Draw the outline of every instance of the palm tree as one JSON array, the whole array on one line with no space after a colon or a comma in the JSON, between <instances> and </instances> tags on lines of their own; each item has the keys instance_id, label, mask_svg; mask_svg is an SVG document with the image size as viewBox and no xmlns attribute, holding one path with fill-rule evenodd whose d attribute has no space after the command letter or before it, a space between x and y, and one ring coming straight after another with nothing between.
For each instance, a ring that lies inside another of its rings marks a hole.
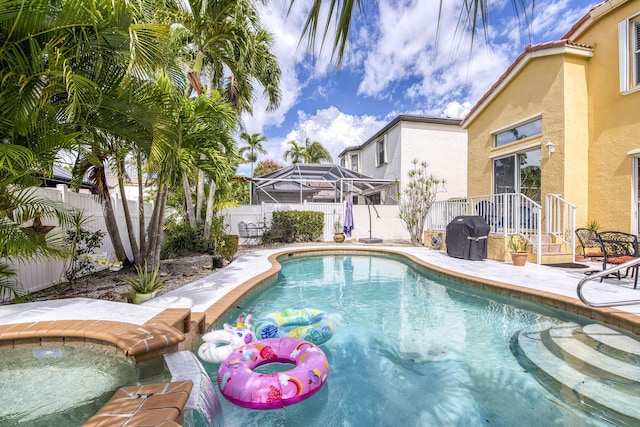
<instances>
[{"instance_id":1,"label":"palm tree","mask_svg":"<svg viewBox=\"0 0 640 427\"><path fill-rule=\"evenodd\" d=\"M35 153L34 167L44 171L50 170L55 157L62 148L90 153L87 164L96 166L96 178L101 180L99 169L108 161L109 145L113 135L127 139L140 140L140 129L159 125L151 118L148 108L133 107L140 99L135 91L148 83L145 75L159 64L166 64L169 26L143 23L140 15L147 9L148 3L133 4L125 0L97 1L80 8L73 1L61 0L53 9L47 0L36 0L31 2L5 2L1 11L3 25L0 30L3 43L0 49L0 79L3 83L0 93L0 109L4 118L0 123L0 137L16 144L27 146ZM109 227L110 237L116 248L116 255L122 260L127 258L122 248L113 210L108 207L108 192L101 192L108 222L116 227Z\"/></svg>"},{"instance_id":2,"label":"palm tree","mask_svg":"<svg viewBox=\"0 0 640 427\"><path fill-rule=\"evenodd\" d=\"M251 162L251 175L253 176L254 163L257 161L257 154L267 154L267 152L262 145L262 141L267 141L267 138L265 136L258 133L254 133L250 135L244 131L240 136L240 137L245 140L247 145L240 149L240 154L243 155L246 153L246 157L249 162Z\"/></svg>"},{"instance_id":3,"label":"palm tree","mask_svg":"<svg viewBox=\"0 0 640 427\"><path fill-rule=\"evenodd\" d=\"M364 14L365 3L372 7L376 0L368 1L360 0L338 1L333 0L329 1L314 0L304 25L301 40L306 37L309 51L313 51L316 43L316 35L322 31L322 47L330 34L334 32L334 39L332 45L332 57L340 67L344 58L345 51L356 10L359 14ZM488 14L490 7L490 0L462 0L462 6L459 18L459 26L470 28L472 37L472 46L475 39L477 30L481 25L486 39L488 35ZM531 19L529 9L535 3L531 0L531 6L527 0L512 0L512 6L517 18L523 15L527 24ZM326 16L326 23L319 26L325 30L318 29L320 18ZM439 1L439 17L443 10L444 0ZM289 11L297 0L289 0ZM332 20L337 24L335 28L330 24ZM323 8L323 3L328 6ZM438 21L438 31L440 23Z\"/></svg>"},{"instance_id":4,"label":"palm tree","mask_svg":"<svg viewBox=\"0 0 640 427\"><path fill-rule=\"evenodd\" d=\"M286 162L289 157L291 159L291 163L294 164L303 163L305 159L305 147L300 145L294 140L287 141L290 146L290 148L285 151L283 157Z\"/></svg>"},{"instance_id":5,"label":"palm tree","mask_svg":"<svg viewBox=\"0 0 640 427\"><path fill-rule=\"evenodd\" d=\"M263 86L265 95L269 101L268 109L272 110L278 107L281 96L279 86L281 72L275 55L271 53L273 37L261 27L255 3L250 0L187 0L183 2L175 2L168 9L177 46L176 54L189 70L187 77L190 84L184 93L191 94L194 90L199 95L204 94L205 86L202 82L201 75L205 75L208 79L206 96L211 97L213 92L218 90L223 92L226 100L232 105L238 114L245 111L251 112L254 91L253 82L256 81ZM188 215L199 221L204 201L204 173L200 171L197 175L195 213L188 200ZM212 226L205 217L205 231ZM190 184L185 174L184 182L185 190ZM209 190L215 190L215 186Z\"/></svg>"},{"instance_id":6,"label":"palm tree","mask_svg":"<svg viewBox=\"0 0 640 427\"><path fill-rule=\"evenodd\" d=\"M31 187L32 171L31 167L35 159L34 153L26 147L12 144L0 144L0 301L21 296L23 292L20 285L16 280L17 273L10 263L39 258L64 258L69 255L61 230L70 223L71 213L66 211L59 205L45 198L37 197ZM52 230L50 226L43 226L41 220L54 219L59 226ZM23 224L32 220L32 225L26 228Z\"/></svg>"},{"instance_id":7,"label":"palm tree","mask_svg":"<svg viewBox=\"0 0 640 427\"><path fill-rule=\"evenodd\" d=\"M332 157L328 151L321 143L316 141L312 141L308 138L306 138L305 143L304 154L304 158L306 163L321 163L324 161L331 163L332 161Z\"/></svg>"}]
</instances>

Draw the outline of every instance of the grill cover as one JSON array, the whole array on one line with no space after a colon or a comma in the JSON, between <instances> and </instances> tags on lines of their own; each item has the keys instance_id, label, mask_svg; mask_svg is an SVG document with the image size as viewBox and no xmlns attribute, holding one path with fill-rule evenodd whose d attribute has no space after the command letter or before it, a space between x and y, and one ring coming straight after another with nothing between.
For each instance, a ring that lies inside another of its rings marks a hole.
<instances>
[{"instance_id":1,"label":"grill cover","mask_svg":"<svg viewBox=\"0 0 640 427\"><path fill-rule=\"evenodd\" d=\"M487 237L491 228L481 216L458 216L449 223L446 228L446 246L447 254L453 257L472 260L479 260L487 258Z\"/></svg>"}]
</instances>

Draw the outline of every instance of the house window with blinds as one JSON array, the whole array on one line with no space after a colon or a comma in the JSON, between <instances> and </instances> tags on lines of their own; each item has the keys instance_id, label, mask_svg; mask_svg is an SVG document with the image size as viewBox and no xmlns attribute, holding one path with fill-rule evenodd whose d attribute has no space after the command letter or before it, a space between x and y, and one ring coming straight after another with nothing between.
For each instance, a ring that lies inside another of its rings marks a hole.
<instances>
[{"instance_id":1,"label":"house window with blinds","mask_svg":"<svg viewBox=\"0 0 640 427\"><path fill-rule=\"evenodd\" d=\"M636 86L640 85L640 19L636 19L632 24L633 50L633 68L634 70L633 81Z\"/></svg>"},{"instance_id":2,"label":"house window with blinds","mask_svg":"<svg viewBox=\"0 0 640 427\"><path fill-rule=\"evenodd\" d=\"M351 170L356 171L354 172L359 172L359 158L358 154L352 154L351 157Z\"/></svg>"},{"instance_id":3,"label":"house window with blinds","mask_svg":"<svg viewBox=\"0 0 640 427\"><path fill-rule=\"evenodd\" d=\"M619 56L620 88L621 93L625 93L640 87L640 16L635 16L619 22L618 26Z\"/></svg>"},{"instance_id":4,"label":"house window with blinds","mask_svg":"<svg viewBox=\"0 0 640 427\"><path fill-rule=\"evenodd\" d=\"M386 157L386 153L385 138L381 139L376 142L377 160L377 166L383 165L387 163Z\"/></svg>"}]
</instances>

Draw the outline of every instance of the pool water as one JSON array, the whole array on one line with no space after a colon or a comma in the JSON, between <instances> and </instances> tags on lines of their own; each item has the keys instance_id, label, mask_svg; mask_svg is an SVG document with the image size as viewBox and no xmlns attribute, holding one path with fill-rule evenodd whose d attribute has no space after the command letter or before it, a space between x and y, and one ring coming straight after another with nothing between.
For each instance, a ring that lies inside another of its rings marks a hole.
<instances>
[{"instance_id":1,"label":"pool water","mask_svg":"<svg viewBox=\"0 0 640 427\"><path fill-rule=\"evenodd\" d=\"M225 321L232 324L241 312L251 314L255 320L270 313L289 307L308 307L326 311L336 323L336 333L322 347L331 365L327 382L319 392L305 401L281 409L266 411L245 409L230 403L219 394L225 426L399 426L589 426L610 425L591 416L548 392L518 362L510 351L510 340L517 331L537 325L544 327L568 321L584 324L587 320L545 307L513 301L437 278L392 257L346 256L323 256L291 257L282 261L282 269L276 282L241 304L242 310L235 310ZM218 364L202 362L215 384Z\"/></svg>"},{"instance_id":2,"label":"pool water","mask_svg":"<svg viewBox=\"0 0 640 427\"><path fill-rule=\"evenodd\" d=\"M138 376L135 365L125 357L117 357L114 353L87 347L62 346L54 348L25 348L0 351L0 426L79 426L99 410L120 386L137 384Z\"/></svg>"}]
</instances>

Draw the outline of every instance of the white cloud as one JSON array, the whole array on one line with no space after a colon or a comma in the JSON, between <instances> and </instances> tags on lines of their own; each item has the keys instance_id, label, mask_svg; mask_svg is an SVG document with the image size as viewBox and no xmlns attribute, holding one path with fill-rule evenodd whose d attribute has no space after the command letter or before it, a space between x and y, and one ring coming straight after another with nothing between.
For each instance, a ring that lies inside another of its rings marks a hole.
<instances>
[{"instance_id":1,"label":"white cloud","mask_svg":"<svg viewBox=\"0 0 640 427\"><path fill-rule=\"evenodd\" d=\"M439 3L417 0L378 0L376 4L366 2L366 16L358 21L359 25L353 29L344 64L350 76L362 76L349 84L358 90L358 96L388 102L389 110L383 119L388 121L399 114L417 114L458 117L482 96L530 41L539 42L556 39L574 23L588 8L576 0L542 0L536 3L530 32L521 31L526 20L520 11L520 22L514 19L513 2L506 0L496 0L488 3L490 16L487 29L487 40L481 22L471 50L469 30L458 27L461 2L442 2L443 10L439 13ZM276 42L274 49L282 70L282 101L279 110L269 113L265 112L266 101L259 95L254 108L254 115L243 118L247 131L264 133L282 126L289 112L298 108L298 122L290 129L282 129L282 134L289 132L286 138L273 138L265 144L270 151L269 157L281 162L286 140L293 138L302 143L306 137L322 142L334 156L346 146L359 144L386 123L367 115L366 110L360 115L344 114L332 98L331 93L339 88L340 76L333 73L329 61L334 33L329 35L322 54L312 59L306 52L306 45L299 45L300 36L311 2L298 2L287 17L288 2L271 2L260 8L263 25L273 34ZM315 102L322 99L332 106L312 112L305 110L306 100L300 97L306 85L316 86L312 91ZM318 28L325 28L322 19ZM322 33L316 39L321 42Z\"/></svg>"},{"instance_id":2,"label":"white cloud","mask_svg":"<svg viewBox=\"0 0 640 427\"><path fill-rule=\"evenodd\" d=\"M298 111L298 121L293 129L285 138L280 140L280 152L284 153L288 148L288 141L293 139L299 144L304 144L306 138L320 142L331 153L334 163L338 163L338 154L346 147L360 145L387 123L369 115L356 116L343 113L335 105L325 109L319 110L312 114L308 114L302 111ZM283 158L281 153L279 159Z\"/></svg>"}]
</instances>

